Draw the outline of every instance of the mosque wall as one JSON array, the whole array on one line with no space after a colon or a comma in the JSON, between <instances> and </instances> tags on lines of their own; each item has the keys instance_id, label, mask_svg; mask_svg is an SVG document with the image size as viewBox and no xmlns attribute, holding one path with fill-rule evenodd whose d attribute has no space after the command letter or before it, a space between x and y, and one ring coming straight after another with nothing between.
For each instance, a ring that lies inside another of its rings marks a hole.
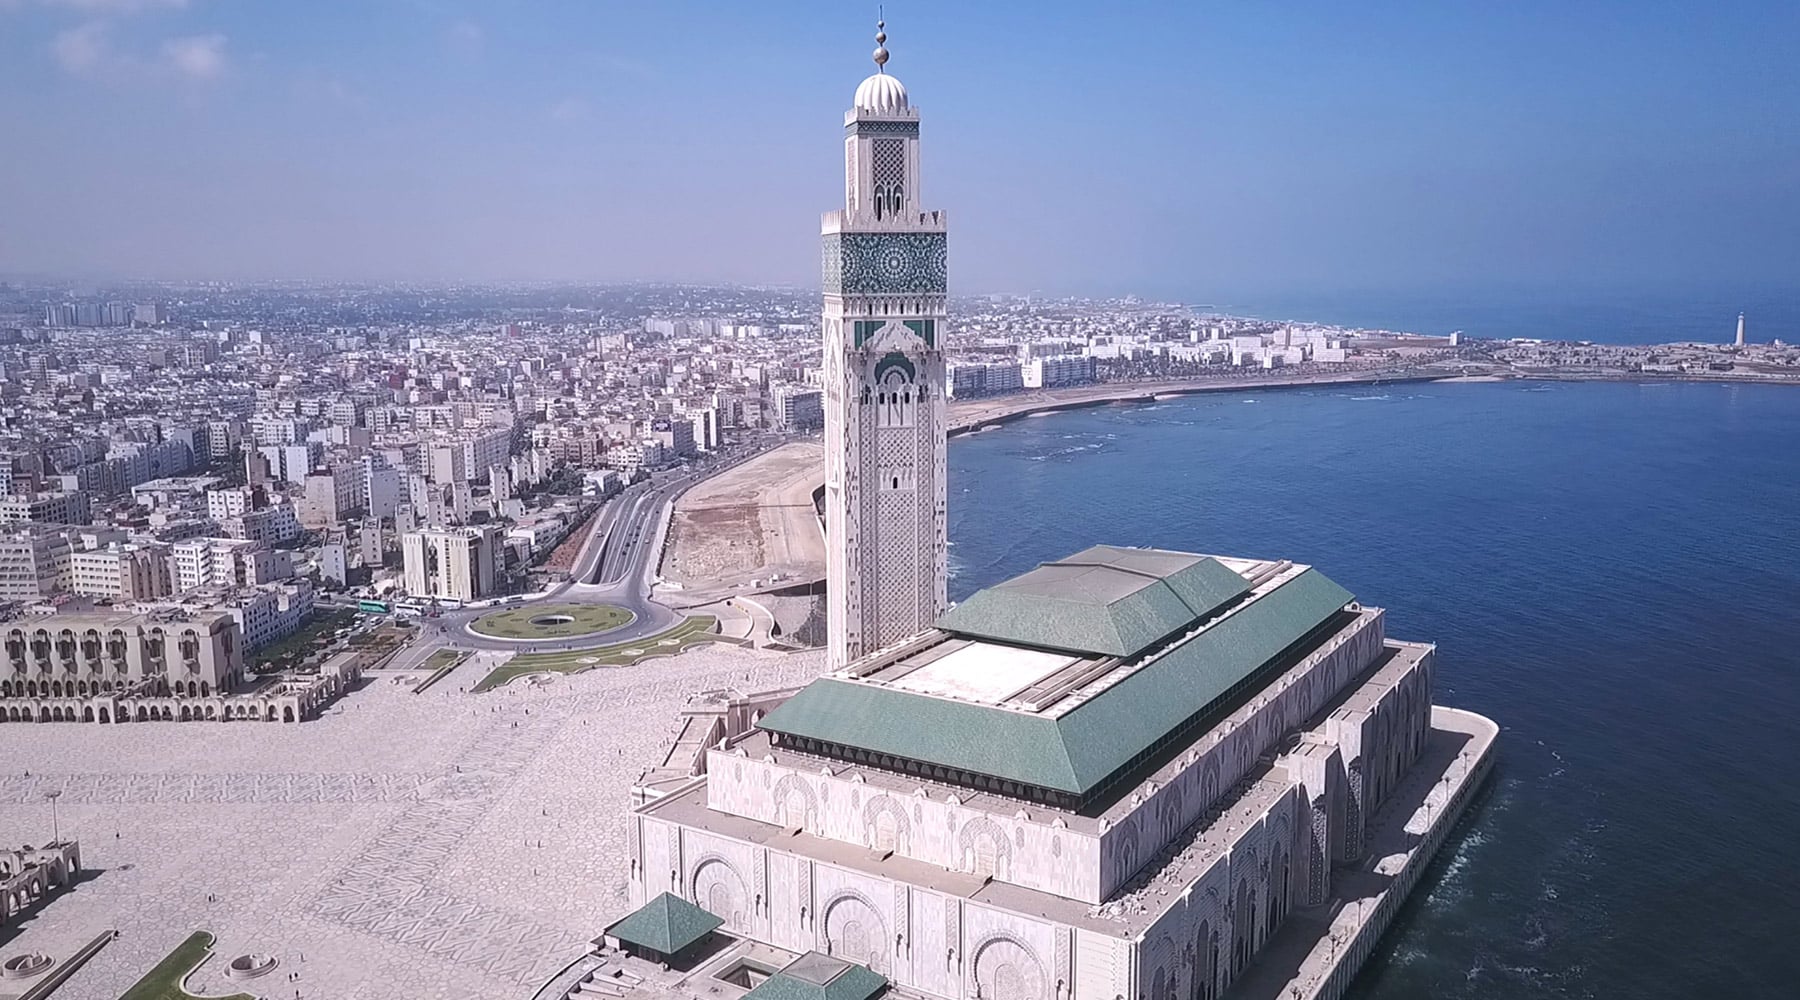
<instances>
[{"instance_id":1,"label":"mosque wall","mask_svg":"<svg viewBox=\"0 0 1800 1000\"><path fill-rule=\"evenodd\" d=\"M1210 1000L1223 992L1276 931L1294 906L1300 878L1297 862L1305 848L1302 820L1306 805L1297 784L1254 819L1200 877L1180 892L1179 899L1134 941L1135 996L1142 1000Z\"/></svg>"},{"instance_id":2,"label":"mosque wall","mask_svg":"<svg viewBox=\"0 0 1800 1000\"><path fill-rule=\"evenodd\" d=\"M816 950L866 966L911 990L957 1000L1005 997L1014 1000L1057 1000L1086 995L1076 991L1077 931L1066 924L987 905L958 894L908 883L641 814L633 825L632 849L641 852L642 863L634 863L630 896L637 906L667 890L724 918L724 931L798 953ZM1116 938L1087 942L1080 950L1100 963L1085 981L1097 990L1093 1000L1115 1000L1120 975L1129 968L1129 942Z\"/></svg>"},{"instance_id":3,"label":"mosque wall","mask_svg":"<svg viewBox=\"0 0 1800 1000\"><path fill-rule=\"evenodd\" d=\"M887 851L953 871L992 877L996 880L1069 898L1095 902L1100 901L1099 838L1095 833L1072 829L1060 812L1027 803L1008 803L1008 812L993 811L985 805L994 797L946 785L919 783L907 792L891 787L895 779L883 773L880 785L867 781L856 766L808 759L803 769L791 753L782 760L752 757L739 747L711 751L708 760L708 808L872 850ZM962 801L980 795L982 805Z\"/></svg>"},{"instance_id":4,"label":"mosque wall","mask_svg":"<svg viewBox=\"0 0 1800 1000\"><path fill-rule=\"evenodd\" d=\"M1107 897L1131 879L1140 868L1196 821L1217 811L1222 799L1275 744L1305 724L1380 656L1383 647L1385 611L1365 608L1362 614L1329 642L1269 684L1258 696L1204 735L1179 759L1180 770L1164 781L1149 780L1126 800L1122 816L1117 805L1104 817L1100 840L1100 892Z\"/></svg>"}]
</instances>

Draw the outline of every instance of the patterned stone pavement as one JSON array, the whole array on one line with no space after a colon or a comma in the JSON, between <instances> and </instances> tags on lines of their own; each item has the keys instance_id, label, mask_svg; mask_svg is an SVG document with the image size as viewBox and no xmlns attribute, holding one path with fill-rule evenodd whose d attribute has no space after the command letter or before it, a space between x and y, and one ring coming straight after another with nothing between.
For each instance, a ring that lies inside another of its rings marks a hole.
<instances>
[{"instance_id":1,"label":"patterned stone pavement","mask_svg":"<svg viewBox=\"0 0 1800 1000\"><path fill-rule=\"evenodd\" d=\"M58 789L61 829L79 837L93 877L45 906L18 928L0 931L0 959L25 950L62 956L109 926L123 933L59 991L56 1000L112 1000L195 928L217 934L216 954L190 982L201 993L228 993L245 985L267 998L522 1000L572 960L624 906L623 818L631 782L658 758L675 732L676 712L692 692L724 687L754 690L803 682L823 667L815 653L790 656L718 646L631 668L597 672L475 696L460 692L487 670L471 662L421 696L383 676L318 721L300 725L0 725L0 843L43 842L51 829L46 792ZM223 963L244 952L270 952L281 962L275 973L247 985L223 978Z\"/></svg>"}]
</instances>

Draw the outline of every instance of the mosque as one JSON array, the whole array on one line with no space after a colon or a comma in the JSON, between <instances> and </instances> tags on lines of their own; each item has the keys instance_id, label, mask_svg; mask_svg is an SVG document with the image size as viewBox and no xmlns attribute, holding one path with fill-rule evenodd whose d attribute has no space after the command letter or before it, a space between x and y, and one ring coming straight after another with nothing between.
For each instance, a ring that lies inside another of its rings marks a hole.
<instances>
[{"instance_id":1,"label":"mosque","mask_svg":"<svg viewBox=\"0 0 1800 1000\"><path fill-rule=\"evenodd\" d=\"M1384 616L1314 568L1294 562L1097 545L947 605L945 563L945 218L918 208L919 112L886 67L885 34L845 121L846 205L823 221L830 672L799 690L723 696L690 719L683 765L641 785L628 825L629 891L635 909L596 940L597 967L577 992L787 1000L868 1000L883 993L950 1000L1210 1000L1215 997L1338 997L1487 776L1497 727L1485 717L1433 705L1434 646L1388 638Z\"/></svg>"}]
</instances>

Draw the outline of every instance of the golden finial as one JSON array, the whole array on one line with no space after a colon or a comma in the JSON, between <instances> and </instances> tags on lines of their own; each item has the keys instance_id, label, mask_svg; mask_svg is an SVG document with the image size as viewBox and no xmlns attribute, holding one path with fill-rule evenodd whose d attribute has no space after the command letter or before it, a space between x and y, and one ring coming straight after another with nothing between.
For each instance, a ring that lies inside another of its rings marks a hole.
<instances>
[{"instance_id":1,"label":"golden finial","mask_svg":"<svg viewBox=\"0 0 1800 1000\"><path fill-rule=\"evenodd\" d=\"M885 47L886 36L884 15L878 5L878 30L875 36L877 47L873 53L873 59L878 68L878 73L884 72L884 67L889 57L888 51Z\"/></svg>"}]
</instances>

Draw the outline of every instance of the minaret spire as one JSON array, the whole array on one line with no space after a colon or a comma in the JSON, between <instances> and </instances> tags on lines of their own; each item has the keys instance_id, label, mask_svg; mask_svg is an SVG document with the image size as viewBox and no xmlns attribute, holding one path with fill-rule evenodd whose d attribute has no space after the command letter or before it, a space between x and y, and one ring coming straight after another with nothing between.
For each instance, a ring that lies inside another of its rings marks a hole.
<instances>
[{"instance_id":1,"label":"minaret spire","mask_svg":"<svg viewBox=\"0 0 1800 1000\"><path fill-rule=\"evenodd\" d=\"M878 30L875 36L877 46L872 55L873 59L877 66L877 73L885 72L884 67L890 55L884 44L887 39L885 32L885 22L881 7L878 5Z\"/></svg>"}]
</instances>

